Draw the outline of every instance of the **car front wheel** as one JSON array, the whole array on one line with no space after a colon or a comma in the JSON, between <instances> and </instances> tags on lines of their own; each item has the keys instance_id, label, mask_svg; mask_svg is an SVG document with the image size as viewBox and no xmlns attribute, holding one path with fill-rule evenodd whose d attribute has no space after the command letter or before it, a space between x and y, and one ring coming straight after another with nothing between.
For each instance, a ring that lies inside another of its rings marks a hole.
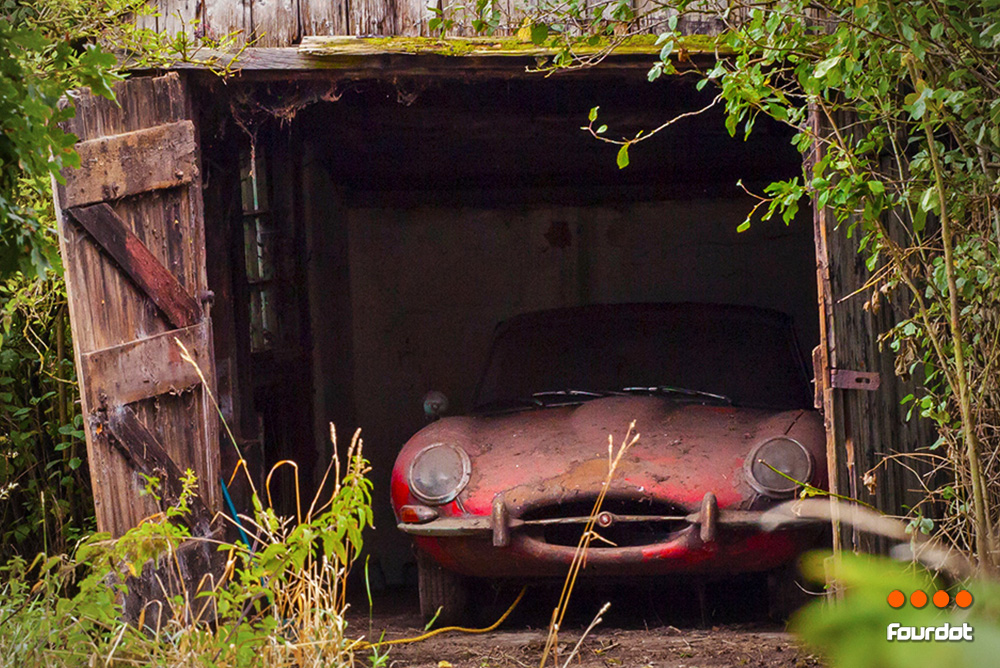
<instances>
[{"instance_id":1,"label":"car front wheel","mask_svg":"<svg viewBox=\"0 0 1000 668\"><path fill-rule=\"evenodd\" d=\"M462 620L468 601L468 583L464 577L442 567L427 555L418 552L418 579L420 610L424 619L428 621L436 617L435 625L439 627L458 624Z\"/></svg>"}]
</instances>

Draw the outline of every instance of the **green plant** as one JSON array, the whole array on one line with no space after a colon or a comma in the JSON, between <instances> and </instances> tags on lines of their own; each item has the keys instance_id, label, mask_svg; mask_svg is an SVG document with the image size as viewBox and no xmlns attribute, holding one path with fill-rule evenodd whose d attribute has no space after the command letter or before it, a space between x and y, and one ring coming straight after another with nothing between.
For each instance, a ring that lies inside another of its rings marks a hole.
<instances>
[{"instance_id":1,"label":"green plant","mask_svg":"<svg viewBox=\"0 0 1000 668\"><path fill-rule=\"evenodd\" d=\"M193 40L185 30L176 35L167 35L139 26L136 17L159 15L145 0L4 0L0 5L0 279L6 279L16 272L41 276L59 266L58 251L53 238L50 206L52 177L60 181L62 169L79 166L79 159L73 147L77 137L62 130L59 123L75 115L70 90L88 87L94 94L113 99L112 84L123 78L128 67L159 67L179 61L195 61L220 73L229 74L233 61L223 62L217 57L201 57L204 47L230 51L235 43L235 34L210 43L204 39Z\"/></svg>"},{"instance_id":2,"label":"green plant","mask_svg":"<svg viewBox=\"0 0 1000 668\"><path fill-rule=\"evenodd\" d=\"M99 662L105 665L204 666L352 666L359 641L349 638L344 617L344 582L362 546L362 531L371 525L370 486L359 433L355 434L343 465L335 457L327 471L329 485L314 498L309 508L294 518L280 517L254 494L254 515L240 518L252 535L252 545L192 537L184 521L198 484L190 470L184 477L178 501L116 540L98 533L80 542L72 557L39 555L31 564L15 556L0 572L0 665L86 666ZM191 583L185 579L185 550L206 543L225 555L223 570ZM123 603L142 578L157 582L163 597L148 599L132 624L123 618ZM146 489L156 495L158 481L150 477ZM386 655L376 653L377 665L384 665Z\"/></svg>"},{"instance_id":3,"label":"green plant","mask_svg":"<svg viewBox=\"0 0 1000 668\"><path fill-rule=\"evenodd\" d=\"M829 568L835 569L833 575L846 589L844 601L832 606L818 600L802 609L792 620L792 629L811 647L825 656L830 665L857 668L916 668L936 666L987 665L993 664L1000 645L1000 590L994 581L977 578L949 587L930 572L884 558L848 555L839 560L831 561L826 553L811 553L802 560L804 572L814 580L823 581ZM887 631L891 623L914 627L941 626L946 623L956 628L968 623L974 630L974 640L970 642L887 642ZM887 597L894 589L909 594L918 590L931 594L940 588L953 592L963 588L972 592L974 603L966 610L951 605L942 610L930 603L920 610L907 603L897 609L888 604Z\"/></svg>"},{"instance_id":4,"label":"green plant","mask_svg":"<svg viewBox=\"0 0 1000 668\"><path fill-rule=\"evenodd\" d=\"M66 311L66 297L62 281L54 277L43 280L19 274L0 284L0 564L15 554L30 555L43 551L51 554L64 553L80 536L94 530L93 512L82 420L76 400L75 376Z\"/></svg>"}]
</instances>

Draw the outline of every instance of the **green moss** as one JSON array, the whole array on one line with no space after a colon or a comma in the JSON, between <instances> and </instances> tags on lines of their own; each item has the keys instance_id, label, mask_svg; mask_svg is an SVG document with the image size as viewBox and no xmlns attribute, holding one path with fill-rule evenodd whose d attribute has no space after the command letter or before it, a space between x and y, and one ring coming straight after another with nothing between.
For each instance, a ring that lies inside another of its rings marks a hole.
<instances>
[{"instance_id":1,"label":"green moss","mask_svg":"<svg viewBox=\"0 0 1000 668\"><path fill-rule=\"evenodd\" d=\"M557 49L547 46L542 46L513 37L438 38L393 36L372 38L337 37L325 38L310 38L309 43L300 47L307 53L317 56L396 54L414 54L451 56L532 55L542 56L555 54ZM656 54L660 47L656 45L657 36L653 35L631 36L615 47L614 54ZM681 50L691 53L713 52L716 48L717 37L706 35L683 36L675 49L675 54ZM610 40L603 39L594 45L578 45L572 50L581 55L598 52L609 47Z\"/></svg>"},{"instance_id":2,"label":"green moss","mask_svg":"<svg viewBox=\"0 0 1000 668\"><path fill-rule=\"evenodd\" d=\"M475 47L469 40L456 38L452 39L441 39L421 37L400 37L359 38L359 41L370 47L382 49L387 53L399 53L422 54L458 56L467 55L472 52Z\"/></svg>"}]
</instances>

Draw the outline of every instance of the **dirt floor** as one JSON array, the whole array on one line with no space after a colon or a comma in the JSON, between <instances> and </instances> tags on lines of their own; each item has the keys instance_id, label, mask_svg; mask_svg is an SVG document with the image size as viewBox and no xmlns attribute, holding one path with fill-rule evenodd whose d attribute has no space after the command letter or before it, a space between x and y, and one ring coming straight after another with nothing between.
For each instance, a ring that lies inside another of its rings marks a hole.
<instances>
[{"instance_id":1,"label":"dirt floor","mask_svg":"<svg viewBox=\"0 0 1000 668\"><path fill-rule=\"evenodd\" d=\"M584 668L632 667L681 668L742 666L776 668L802 668L822 665L818 657L798 647L793 636L779 624L764 621L767 612L752 595L752 590L718 589L706 597L707 625L703 620L696 592L645 586L616 586L575 592L559 641L559 668L563 666L587 626L605 602L611 604L602 621L584 640L568 665ZM521 603L498 630L483 634L445 633L419 642L392 646L383 665L392 668L530 668L538 667L546 640L548 618L559 593L555 587L530 588ZM370 616L367 601L355 602L349 614L349 629L370 639L393 639L420 636L424 631L415 593L410 589L385 591L374 599ZM479 628L492 624L516 597L519 589L509 587L498 590L485 589L479 593L468 623ZM370 652L362 652L362 666L370 662Z\"/></svg>"}]
</instances>

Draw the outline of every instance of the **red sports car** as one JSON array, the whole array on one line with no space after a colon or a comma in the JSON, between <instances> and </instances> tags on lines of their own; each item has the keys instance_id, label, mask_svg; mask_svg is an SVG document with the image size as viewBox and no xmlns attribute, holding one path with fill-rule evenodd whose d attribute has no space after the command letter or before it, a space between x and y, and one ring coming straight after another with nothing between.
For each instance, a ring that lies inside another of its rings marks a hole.
<instances>
[{"instance_id":1,"label":"red sports car","mask_svg":"<svg viewBox=\"0 0 1000 668\"><path fill-rule=\"evenodd\" d=\"M761 511L792 497L803 482L822 488L826 483L823 423L811 404L809 376L788 316L759 308L694 304L623 304L560 309L518 316L500 325L469 415L439 419L415 434L400 451L392 475L392 501L399 528L413 537L417 549L421 610L428 618L440 609L442 619L455 619L463 613L466 576L522 579L565 575L608 470L608 435L619 444L633 419L641 436L621 461L596 522L603 541L592 542L583 575L734 574L774 569L788 563L817 537L814 527L790 526L768 534L757 525Z\"/></svg>"}]
</instances>

